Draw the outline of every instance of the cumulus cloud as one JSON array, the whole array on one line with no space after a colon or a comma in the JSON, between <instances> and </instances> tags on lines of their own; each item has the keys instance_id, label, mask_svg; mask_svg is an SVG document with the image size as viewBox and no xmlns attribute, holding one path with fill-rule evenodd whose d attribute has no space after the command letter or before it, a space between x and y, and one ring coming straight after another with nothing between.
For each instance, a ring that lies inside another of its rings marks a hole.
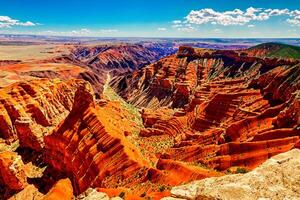
<instances>
[{"instance_id":1,"label":"cumulus cloud","mask_svg":"<svg viewBox=\"0 0 300 200\"><path fill-rule=\"evenodd\" d=\"M291 16L293 17L287 20L288 22L289 23L294 26L300 26L300 10L295 10L291 12Z\"/></svg>"},{"instance_id":2,"label":"cumulus cloud","mask_svg":"<svg viewBox=\"0 0 300 200\"><path fill-rule=\"evenodd\" d=\"M210 24L227 26L232 25L244 25L249 23L253 21L264 21L268 19L273 16L288 16L287 22L293 25L300 25L300 10L294 10L292 11L288 9L266 9L249 7L245 10L236 9L227 11L221 12L216 11L210 8L207 8L199 10L192 10L185 18L185 22L187 23L199 25L206 24ZM175 26L182 23L179 19L172 22Z\"/></svg>"},{"instance_id":3,"label":"cumulus cloud","mask_svg":"<svg viewBox=\"0 0 300 200\"><path fill-rule=\"evenodd\" d=\"M18 21L20 20L13 19L8 16L0 16L0 28L10 28L14 26L36 26L37 24L30 21L24 22Z\"/></svg>"}]
</instances>

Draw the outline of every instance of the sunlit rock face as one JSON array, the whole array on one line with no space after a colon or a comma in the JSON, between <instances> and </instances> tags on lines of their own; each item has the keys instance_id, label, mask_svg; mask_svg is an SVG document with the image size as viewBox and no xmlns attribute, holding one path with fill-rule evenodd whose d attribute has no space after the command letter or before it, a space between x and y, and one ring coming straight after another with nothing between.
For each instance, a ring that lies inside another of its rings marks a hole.
<instances>
[{"instance_id":1,"label":"sunlit rock face","mask_svg":"<svg viewBox=\"0 0 300 200\"><path fill-rule=\"evenodd\" d=\"M131 74L115 77L110 84L118 93L128 101L139 107L148 107L142 114L143 120L146 126L139 135L146 137L160 135L170 135L176 143L159 155L161 159L172 159L178 161L200 163L217 170L226 170L233 166L242 166L248 169L254 168L272 156L299 146L299 84L300 73L299 62L295 60L264 59L242 55L237 51L211 51L195 49L188 47L181 47L177 54L164 58L159 61ZM157 108L166 110L158 112ZM171 109L175 112L166 112Z\"/></svg>"},{"instance_id":2,"label":"sunlit rock face","mask_svg":"<svg viewBox=\"0 0 300 200\"><path fill-rule=\"evenodd\" d=\"M277 154L290 151L293 160L297 153L291 150L300 147L299 79L300 75L298 60L283 60L253 57L245 55L238 51L218 51L180 47L178 52L140 69L121 76L107 75L107 81L101 81L101 94L94 91L98 81L93 83L85 77L62 80L49 77L17 82L0 89L0 184L9 190L4 196L15 199L29 198L44 199L87 199L91 198L116 199L159 199L168 196L191 198L183 195L199 195L204 198L215 198L214 193L210 196L199 192L196 185L189 188L179 186L176 194L176 186L203 179L216 188L214 181L226 179L225 174L253 171L249 173L249 177L259 172L261 163L277 161ZM247 179L237 178L242 183L248 184ZM101 69L97 64L91 64L92 68ZM233 175L229 177L247 177L247 175ZM94 74L81 75L90 77ZM259 194L256 189L253 195ZM287 167L280 164L279 168ZM177 195L181 190L183 194Z\"/></svg>"},{"instance_id":3,"label":"sunlit rock face","mask_svg":"<svg viewBox=\"0 0 300 200\"><path fill-rule=\"evenodd\" d=\"M273 157L254 170L246 174L228 175L221 177L204 179L204 180L192 182L186 185L179 186L172 188L171 193L173 197L169 197L163 198L164 200L188 199L243 199L247 200L256 199L296 199L299 197L300 191L298 184L300 180L299 174L300 174L299 168L300 164L300 150L296 149L280 154Z\"/></svg>"},{"instance_id":4,"label":"sunlit rock face","mask_svg":"<svg viewBox=\"0 0 300 200\"><path fill-rule=\"evenodd\" d=\"M72 80L65 82L56 79L52 80L48 79L41 79L39 80L34 80L26 82L21 82L13 84L0 90L1 95L0 98L0 112L0 137L8 141L13 142L19 139L21 147L28 147L36 150L40 150L44 147L43 137L48 134L67 116L71 109L73 104L75 91L78 85L83 84L83 81L77 80Z\"/></svg>"}]
</instances>

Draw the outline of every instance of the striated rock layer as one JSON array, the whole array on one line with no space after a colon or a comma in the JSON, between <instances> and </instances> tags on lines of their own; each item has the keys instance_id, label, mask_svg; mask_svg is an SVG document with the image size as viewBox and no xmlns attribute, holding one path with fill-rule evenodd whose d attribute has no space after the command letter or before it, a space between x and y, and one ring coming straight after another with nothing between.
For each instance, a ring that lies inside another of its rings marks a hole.
<instances>
[{"instance_id":1,"label":"striated rock layer","mask_svg":"<svg viewBox=\"0 0 300 200\"><path fill-rule=\"evenodd\" d=\"M172 55L129 75L114 78L110 84L123 97L137 106L155 109L162 106L167 106L176 112L155 112L151 115L151 109L142 115L146 128L140 132L140 136L147 137L161 135L167 135L173 137L175 144L171 147L165 149L158 155L160 159L169 159L207 166L214 169L223 171L238 166L249 170L254 168L272 156L299 146L300 139L299 116L299 109L300 67L297 61L291 61L240 56L235 51L208 51L195 49L188 47L181 47L176 55Z\"/></svg>"},{"instance_id":2,"label":"striated rock layer","mask_svg":"<svg viewBox=\"0 0 300 200\"><path fill-rule=\"evenodd\" d=\"M72 52L71 56L80 61L88 65L92 70L96 69L113 70L117 72L130 71L138 69L165 56L175 52L175 51L172 45L149 42L150 43L134 44L113 44L93 46L79 46L75 48Z\"/></svg>"},{"instance_id":3,"label":"striated rock layer","mask_svg":"<svg viewBox=\"0 0 300 200\"><path fill-rule=\"evenodd\" d=\"M77 87L81 84L86 84L80 80L72 80L65 82L58 80L40 79L42 80L35 80L27 82L23 82L17 83L5 88L0 89L0 138L4 139L8 142L14 142L15 140L19 140L22 147L28 147L36 150L40 150L44 147L43 137L51 132L67 115L71 110L74 99L74 94Z\"/></svg>"},{"instance_id":4,"label":"striated rock layer","mask_svg":"<svg viewBox=\"0 0 300 200\"><path fill-rule=\"evenodd\" d=\"M70 113L64 121L54 130L53 134L45 137L46 158L48 163L59 171L62 171L72 177L76 194L83 192L90 187L104 187L129 186L142 181L146 174L144 173L147 163L141 156L138 149L137 149L125 139L124 133L118 128L114 121L107 117L109 114L109 109L99 108L95 104L90 88L85 87L81 87L76 91L75 98L75 102Z\"/></svg>"},{"instance_id":5,"label":"striated rock layer","mask_svg":"<svg viewBox=\"0 0 300 200\"><path fill-rule=\"evenodd\" d=\"M73 80L41 79L15 83L0 90L0 151L18 151L24 161L17 170L10 171L10 166L18 156L15 152L12 158L5 153L1 162L0 184L12 190L19 191L19 198L28 195L42 197L59 198L63 195L69 197L85 193L77 198L88 196L102 196L107 199L118 196L127 199L159 199L170 194L170 187L201 179L222 176L226 173L246 172L252 170L273 156L300 147L300 119L299 106L300 68L298 60L287 60L265 59L241 55L234 51L216 51L181 47L177 54L166 57L155 63L127 75L116 77L109 83L109 74L101 96L95 95L91 84L83 80ZM37 165L36 168L47 168L40 178L32 172L23 177L23 163L27 166ZM71 181L63 180L52 188L52 183L68 177ZM93 192L85 191L89 188L93 188ZM19 141L20 148L16 147ZM62 186L68 189L61 190ZM8 176L12 179L2 178Z\"/></svg>"}]
</instances>

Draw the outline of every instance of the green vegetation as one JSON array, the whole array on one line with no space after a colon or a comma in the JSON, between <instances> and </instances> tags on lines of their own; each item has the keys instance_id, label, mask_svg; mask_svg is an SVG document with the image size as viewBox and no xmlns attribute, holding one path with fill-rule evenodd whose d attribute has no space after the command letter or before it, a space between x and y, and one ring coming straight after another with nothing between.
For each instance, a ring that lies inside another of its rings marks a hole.
<instances>
[{"instance_id":1,"label":"green vegetation","mask_svg":"<svg viewBox=\"0 0 300 200\"><path fill-rule=\"evenodd\" d=\"M164 185L160 185L162 186L159 186L159 191L162 192L166 189Z\"/></svg>"},{"instance_id":2,"label":"green vegetation","mask_svg":"<svg viewBox=\"0 0 300 200\"><path fill-rule=\"evenodd\" d=\"M267 54L264 56L275 58L273 57L280 58L287 58L300 59L300 47L286 44L276 43L264 43L250 48L249 50L265 49L268 50Z\"/></svg>"},{"instance_id":3,"label":"green vegetation","mask_svg":"<svg viewBox=\"0 0 300 200\"><path fill-rule=\"evenodd\" d=\"M237 168L236 173L238 173L242 174L247 173L247 170L244 168L239 168L241 167Z\"/></svg>"},{"instance_id":4,"label":"green vegetation","mask_svg":"<svg viewBox=\"0 0 300 200\"><path fill-rule=\"evenodd\" d=\"M118 101L120 102L122 107L128 111L132 116L132 119L129 119L134 122L138 127L143 128L143 124L141 116L138 109L133 105L129 103L128 103L113 90L114 89L109 86L110 79L111 79L109 74L104 87L103 93L105 97L106 98L111 101Z\"/></svg>"}]
</instances>

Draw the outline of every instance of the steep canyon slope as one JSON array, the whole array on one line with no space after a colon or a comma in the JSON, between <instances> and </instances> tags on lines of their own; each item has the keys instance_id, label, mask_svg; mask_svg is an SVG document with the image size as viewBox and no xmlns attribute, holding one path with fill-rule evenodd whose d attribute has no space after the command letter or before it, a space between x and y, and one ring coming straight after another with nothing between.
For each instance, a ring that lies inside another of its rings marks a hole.
<instances>
[{"instance_id":1,"label":"steep canyon slope","mask_svg":"<svg viewBox=\"0 0 300 200\"><path fill-rule=\"evenodd\" d=\"M178 52L142 68L138 69L141 65L131 65L130 72L124 74L108 72L107 62L114 60L127 63L111 50L104 50L107 60L101 57L97 49L85 50L81 51L87 59L66 57L51 59L56 63L77 63L81 70L90 71L98 75L100 70L104 70L101 93L97 95L93 82L74 75L64 77L49 76L26 80L3 86L0 90L0 197L4 199L69 199L74 198L81 199L98 198L109 199L115 197L126 199L158 199L175 194L172 187L197 180L209 178L250 171L260 165L273 156L300 147L300 93L300 65L298 60L286 60L248 56L239 51L195 49L181 46ZM93 53L98 59L95 64L88 64ZM20 64L13 63L5 68ZM99 56L104 63L99 63ZM154 61L151 58L145 63Z\"/></svg>"},{"instance_id":2,"label":"steep canyon slope","mask_svg":"<svg viewBox=\"0 0 300 200\"><path fill-rule=\"evenodd\" d=\"M203 165L218 170L228 170L232 167L239 166L249 170L254 168L273 155L286 151L299 146L299 136L300 132L299 123L299 104L300 70L299 61L295 60L265 59L241 55L233 51L211 51L199 50L187 47L181 47L176 55L172 55L131 74L114 78L110 84L123 98L139 107L147 107L142 111L142 116L145 126L140 135L146 137L161 135L167 135L174 139L175 144L160 154L160 159L169 159ZM166 107L163 112L161 106ZM170 109L174 112L166 112Z\"/></svg>"}]
</instances>

